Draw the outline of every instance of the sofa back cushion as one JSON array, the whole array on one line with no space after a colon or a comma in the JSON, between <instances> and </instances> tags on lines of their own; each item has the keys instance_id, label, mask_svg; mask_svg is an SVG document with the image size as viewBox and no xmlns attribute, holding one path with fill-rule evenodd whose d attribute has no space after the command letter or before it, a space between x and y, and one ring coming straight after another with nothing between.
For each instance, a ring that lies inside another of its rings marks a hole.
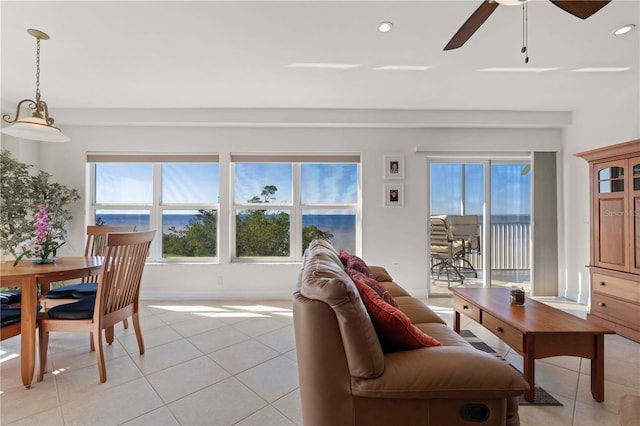
<instances>
[{"instance_id":1,"label":"sofa back cushion","mask_svg":"<svg viewBox=\"0 0 640 426\"><path fill-rule=\"evenodd\" d=\"M321 301L329 305L333 310L336 316L344 347L351 376L363 378L379 377L384 369L384 355L374 327L354 283L347 274L334 248L321 240L314 240L307 251L300 276L299 287L300 294L306 298ZM317 326L322 327L323 323Z\"/></svg>"}]
</instances>

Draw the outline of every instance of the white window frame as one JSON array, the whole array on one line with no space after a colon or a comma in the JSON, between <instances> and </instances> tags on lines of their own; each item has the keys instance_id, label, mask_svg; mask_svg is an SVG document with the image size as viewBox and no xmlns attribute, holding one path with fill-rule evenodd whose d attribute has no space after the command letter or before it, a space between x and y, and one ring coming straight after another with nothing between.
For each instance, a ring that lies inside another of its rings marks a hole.
<instances>
[{"instance_id":1,"label":"white window frame","mask_svg":"<svg viewBox=\"0 0 640 426\"><path fill-rule=\"evenodd\" d=\"M150 215L149 229L158 230L150 248L148 261L156 263L219 263L220 249L220 200L216 203L198 203L190 204L162 203L162 164L194 163L219 163L219 155L210 153L200 154L141 154L87 153L87 163L89 180L88 189L89 194L86 223L91 225L95 224L96 210L148 210ZM162 221L164 210L217 210L217 231L216 252L219 256L213 257L186 257L164 258L162 251L162 238L163 232ZM135 163L152 164L152 180L153 192L151 204L130 204L96 203L96 188L95 165L99 163Z\"/></svg>"},{"instance_id":2,"label":"white window frame","mask_svg":"<svg viewBox=\"0 0 640 426\"><path fill-rule=\"evenodd\" d=\"M356 216L355 235L357 252L359 249L361 237L361 200L362 196L361 175L361 162L359 153L322 154L231 154L230 173L230 256L232 262L247 263L298 263L302 261L302 217L305 210L354 210ZM249 257L238 257L236 251L236 215L238 210L266 210L282 210L290 212L289 235L290 256L270 257L253 256ZM269 203L265 209L265 204L251 203L236 203L235 196L235 181L236 171L235 167L237 163L280 163L292 165L292 204ZM301 204L301 168L303 163L325 164L340 163L354 163L358 165L356 174L358 195L356 203L333 204Z\"/></svg>"}]
</instances>

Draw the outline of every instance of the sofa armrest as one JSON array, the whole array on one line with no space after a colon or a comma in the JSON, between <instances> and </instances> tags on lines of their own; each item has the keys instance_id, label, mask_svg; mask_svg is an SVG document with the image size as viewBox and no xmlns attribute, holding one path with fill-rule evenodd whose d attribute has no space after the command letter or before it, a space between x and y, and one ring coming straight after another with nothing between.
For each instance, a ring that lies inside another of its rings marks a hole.
<instances>
[{"instance_id":1,"label":"sofa armrest","mask_svg":"<svg viewBox=\"0 0 640 426\"><path fill-rule=\"evenodd\" d=\"M352 394L359 396L373 398L394 398L423 399L443 398L447 399L474 398L490 398L513 397L520 395L530 387L527 381L506 362L471 347L431 347L385 354L385 371L380 377L369 379L352 378Z\"/></svg>"}]
</instances>

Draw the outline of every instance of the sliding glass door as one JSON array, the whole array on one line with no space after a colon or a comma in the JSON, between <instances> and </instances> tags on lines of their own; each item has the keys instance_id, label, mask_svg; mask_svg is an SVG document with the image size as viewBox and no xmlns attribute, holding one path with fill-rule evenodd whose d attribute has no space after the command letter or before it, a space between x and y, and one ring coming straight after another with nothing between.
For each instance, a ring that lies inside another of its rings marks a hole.
<instances>
[{"instance_id":1,"label":"sliding glass door","mask_svg":"<svg viewBox=\"0 0 640 426\"><path fill-rule=\"evenodd\" d=\"M531 195L530 162L528 158L520 160L489 160L485 159L462 161L458 159L429 160L429 249L430 295L449 294L448 287L463 285L467 287L511 286L516 283L526 285L530 282L531 235L530 231Z\"/></svg>"},{"instance_id":2,"label":"sliding glass door","mask_svg":"<svg viewBox=\"0 0 640 426\"><path fill-rule=\"evenodd\" d=\"M491 162L490 173L491 188L490 195L491 199L490 249L490 286L511 286L515 284L522 285L526 291L530 292L531 258L531 181L530 162Z\"/></svg>"}]
</instances>

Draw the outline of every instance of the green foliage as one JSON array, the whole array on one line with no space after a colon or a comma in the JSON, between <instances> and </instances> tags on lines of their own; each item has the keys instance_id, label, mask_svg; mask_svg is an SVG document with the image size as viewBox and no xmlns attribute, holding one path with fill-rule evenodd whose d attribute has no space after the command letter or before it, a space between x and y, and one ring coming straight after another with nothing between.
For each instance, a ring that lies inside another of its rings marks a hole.
<instances>
[{"instance_id":1,"label":"green foliage","mask_svg":"<svg viewBox=\"0 0 640 426\"><path fill-rule=\"evenodd\" d=\"M2 149L0 156L0 249L6 253L13 254L19 243L33 236L39 204L48 205L49 219L53 229L59 232L65 240L66 238L65 224L73 218L67 206L81 198L78 191L55 182L50 182L51 175L43 171L37 171L34 166L22 163L12 158L10 152Z\"/></svg>"},{"instance_id":2,"label":"green foliage","mask_svg":"<svg viewBox=\"0 0 640 426\"><path fill-rule=\"evenodd\" d=\"M163 234L163 257L215 257L217 253L217 210L199 210L197 215L190 219L184 230L178 230L173 226L169 228L169 234Z\"/></svg>"},{"instance_id":3,"label":"green foliage","mask_svg":"<svg viewBox=\"0 0 640 426\"><path fill-rule=\"evenodd\" d=\"M236 216L236 254L240 257L286 257L290 255L290 215L285 212L264 209L244 210ZM217 255L216 249L217 235L217 210L199 210L183 230L178 230L174 227L169 228L168 233L163 234L163 257L213 257ZM330 238L334 235L312 225L303 228L303 249L307 247L314 238ZM278 188L273 185L267 185L262 190L260 195L252 197L248 202L252 203L269 204L274 198Z\"/></svg>"},{"instance_id":4,"label":"green foliage","mask_svg":"<svg viewBox=\"0 0 640 426\"><path fill-rule=\"evenodd\" d=\"M238 257L253 256L289 256L290 251L289 244L289 227L290 219L289 214L282 212L273 212L269 213L265 210L251 210L236 217L236 253Z\"/></svg>"}]
</instances>

